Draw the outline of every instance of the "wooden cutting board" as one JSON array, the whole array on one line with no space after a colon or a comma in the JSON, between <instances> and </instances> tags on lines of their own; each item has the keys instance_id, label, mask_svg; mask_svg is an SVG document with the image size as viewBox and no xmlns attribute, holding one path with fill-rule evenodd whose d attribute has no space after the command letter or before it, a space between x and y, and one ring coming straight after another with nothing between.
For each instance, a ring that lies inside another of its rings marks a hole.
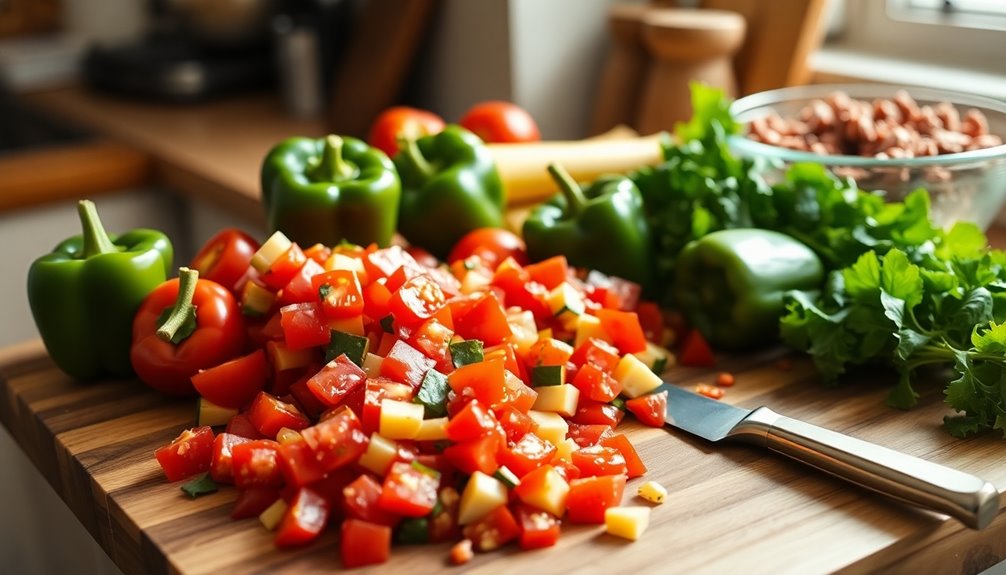
<instances>
[{"instance_id":1,"label":"wooden cutting board","mask_svg":"<svg viewBox=\"0 0 1006 575\"><path fill-rule=\"evenodd\" d=\"M644 478L629 481L624 503L646 504L633 495L642 479L659 480L671 493L664 504L653 508L650 528L637 543L606 536L601 527L567 526L557 547L524 553L514 547L478 556L465 567L449 567L445 561L448 546L395 547L391 561L370 571L384 573L470 572L475 573L825 573L829 572L976 573L1006 558L1006 518L1001 514L985 531L975 532L948 518L893 503L780 457L744 445L708 444L679 432L625 425L649 470ZM193 501L164 479L152 453L195 422L192 402L168 400L132 381L107 381L84 386L53 367L39 341L0 350L0 419L85 527L126 573L307 573L340 571L336 530L301 551L279 551L256 519L233 521L227 517L236 494L232 487ZM766 404L779 412L987 478L1001 490L1006 489L1006 440L991 434L963 441L950 437L939 426L944 414L940 381L921 387L921 406L908 413L893 411L882 404L891 373L860 374L836 389L821 386L806 358L785 358L791 367L779 365L784 352L777 350L753 356L720 358L719 368L734 371L737 382L723 400L750 407ZM674 368L667 375L682 386L712 381L714 370Z\"/></svg>"}]
</instances>

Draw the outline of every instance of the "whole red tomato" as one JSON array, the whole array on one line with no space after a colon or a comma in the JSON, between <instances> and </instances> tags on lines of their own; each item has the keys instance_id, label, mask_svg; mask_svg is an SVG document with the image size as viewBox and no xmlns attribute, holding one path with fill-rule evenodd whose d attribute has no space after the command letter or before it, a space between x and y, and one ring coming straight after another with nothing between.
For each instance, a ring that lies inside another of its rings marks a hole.
<instances>
[{"instance_id":1,"label":"whole red tomato","mask_svg":"<svg viewBox=\"0 0 1006 575\"><path fill-rule=\"evenodd\" d=\"M177 278L166 281L152 291L143 302L133 321L131 356L132 366L141 380L150 387L168 394L183 396L197 394L190 378L201 370L216 366L239 355L244 350L244 323L237 300L227 289L215 282L198 278L198 274L183 267L181 273L185 278L185 285ZM194 326L190 324L177 331L174 338L162 339L158 333L167 318L163 316L178 305L196 308ZM181 285L183 292L191 283L195 284L189 298L178 298Z\"/></svg>"},{"instance_id":2,"label":"whole red tomato","mask_svg":"<svg viewBox=\"0 0 1006 575\"><path fill-rule=\"evenodd\" d=\"M452 249L447 259L448 264L475 255L482 257L488 267L493 270L504 260L508 257L513 257L518 264L525 265L529 262L527 255L525 243L521 237L505 229L499 228L479 228L468 233L459 240Z\"/></svg>"},{"instance_id":3,"label":"whole red tomato","mask_svg":"<svg viewBox=\"0 0 1006 575\"><path fill-rule=\"evenodd\" d=\"M208 240L193 259L189 267L198 271L201 278L216 282L233 291L236 284L247 271L252 257L259 248L259 243L249 235L242 231L234 228L230 228L221 231Z\"/></svg>"},{"instance_id":4,"label":"whole red tomato","mask_svg":"<svg viewBox=\"0 0 1006 575\"><path fill-rule=\"evenodd\" d=\"M370 129L367 140L370 145L384 151L389 157L393 157L399 149L397 141L399 136L404 136L410 139L417 139L424 136L438 133L443 130L445 123L441 117L428 111L406 106L396 106L384 110L375 120Z\"/></svg>"},{"instance_id":5,"label":"whole red tomato","mask_svg":"<svg viewBox=\"0 0 1006 575\"><path fill-rule=\"evenodd\" d=\"M513 103L502 101L487 101L476 105L469 109L458 123L463 127L473 132L487 143L505 143L532 142L541 140L539 129L533 117L527 111Z\"/></svg>"}]
</instances>

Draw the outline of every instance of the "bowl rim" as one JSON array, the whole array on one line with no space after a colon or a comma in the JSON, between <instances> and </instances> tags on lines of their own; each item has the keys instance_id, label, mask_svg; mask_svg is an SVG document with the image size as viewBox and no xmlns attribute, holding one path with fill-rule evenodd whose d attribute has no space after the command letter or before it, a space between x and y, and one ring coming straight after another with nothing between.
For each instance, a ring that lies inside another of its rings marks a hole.
<instances>
[{"instance_id":1,"label":"bowl rim","mask_svg":"<svg viewBox=\"0 0 1006 575\"><path fill-rule=\"evenodd\" d=\"M747 128L742 116L758 108L769 107L789 100L822 98L836 91L844 91L854 98L861 99L865 97L854 95L863 91L881 94L888 92L892 97L897 90L906 90L917 100L937 102L947 101L959 107L981 108L985 111L993 111L1006 117L1006 102L994 98L955 91L884 83L839 83L835 84L816 84L788 87L759 92L736 99L730 106L731 115ZM775 146L750 139L744 134L731 136L731 144L750 154L771 157L787 162L814 162L828 166L879 167L900 167L915 168L937 166L956 166L1006 158L1006 143L998 146L943 155L884 159L854 155L825 155ZM999 135L1006 140L1006 134Z\"/></svg>"}]
</instances>

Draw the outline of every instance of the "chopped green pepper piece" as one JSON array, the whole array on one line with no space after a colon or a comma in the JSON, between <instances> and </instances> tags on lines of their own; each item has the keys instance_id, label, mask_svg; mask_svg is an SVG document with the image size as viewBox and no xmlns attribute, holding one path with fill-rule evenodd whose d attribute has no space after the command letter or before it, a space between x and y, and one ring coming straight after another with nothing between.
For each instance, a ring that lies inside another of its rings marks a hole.
<instances>
[{"instance_id":1,"label":"chopped green pepper piece","mask_svg":"<svg viewBox=\"0 0 1006 575\"><path fill-rule=\"evenodd\" d=\"M382 329L385 333L394 333L394 326L393 328L394 316L390 314L380 320L380 324Z\"/></svg>"},{"instance_id":2,"label":"chopped green pepper piece","mask_svg":"<svg viewBox=\"0 0 1006 575\"><path fill-rule=\"evenodd\" d=\"M620 397L616 397L609 403L622 411L626 411L626 407L625 400Z\"/></svg>"},{"instance_id":3,"label":"chopped green pepper piece","mask_svg":"<svg viewBox=\"0 0 1006 575\"><path fill-rule=\"evenodd\" d=\"M666 370L668 359L667 357L661 357L656 359L651 367L652 371L660 376Z\"/></svg>"},{"instance_id":4,"label":"chopped green pepper piece","mask_svg":"<svg viewBox=\"0 0 1006 575\"><path fill-rule=\"evenodd\" d=\"M335 330L331 330L330 344L326 347L325 361L329 362L345 353L350 360L358 366L362 367L363 361L367 354L369 346L369 340L368 338Z\"/></svg>"},{"instance_id":5,"label":"chopped green pepper piece","mask_svg":"<svg viewBox=\"0 0 1006 575\"><path fill-rule=\"evenodd\" d=\"M430 535L429 528L429 520L424 517L412 517L404 519L399 525L396 536L396 542L403 544L425 544L429 542Z\"/></svg>"},{"instance_id":6,"label":"chopped green pepper piece","mask_svg":"<svg viewBox=\"0 0 1006 575\"><path fill-rule=\"evenodd\" d=\"M424 474L432 477L439 478L440 476L440 472L418 461L414 460L411 463L411 467L416 470Z\"/></svg>"},{"instance_id":7,"label":"chopped green pepper piece","mask_svg":"<svg viewBox=\"0 0 1006 575\"><path fill-rule=\"evenodd\" d=\"M447 377L443 374L434 369L430 369L424 376L419 389L413 401L423 405L425 409L424 413L426 418L433 418L446 416L446 409L448 389Z\"/></svg>"},{"instance_id":8,"label":"chopped green pepper piece","mask_svg":"<svg viewBox=\"0 0 1006 575\"><path fill-rule=\"evenodd\" d=\"M181 490L193 498L212 493L218 491L218 486L208 473L204 473L187 482L181 486Z\"/></svg>"},{"instance_id":9,"label":"chopped green pepper piece","mask_svg":"<svg viewBox=\"0 0 1006 575\"><path fill-rule=\"evenodd\" d=\"M465 365L482 362L484 359L484 350L482 341L478 340L468 340L450 344L449 348L453 364L455 368L459 368Z\"/></svg>"},{"instance_id":10,"label":"chopped green pepper piece","mask_svg":"<svg viewBox=\"0 0 1006 575\"><path fill-rule=\"evenodd\" d=\"M536 366L532 368L532 387L558 386L565 383L565 366L553 365L543 365L541 366Z\"/></svg>"}]
</instances>

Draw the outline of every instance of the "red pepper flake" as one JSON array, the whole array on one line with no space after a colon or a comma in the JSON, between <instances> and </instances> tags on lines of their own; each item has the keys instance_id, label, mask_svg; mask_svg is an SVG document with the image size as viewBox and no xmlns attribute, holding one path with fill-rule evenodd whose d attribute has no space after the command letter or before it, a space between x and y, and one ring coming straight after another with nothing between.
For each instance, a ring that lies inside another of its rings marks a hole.
<instances>
[{"instance_id":1,"label":"red pepper flake","mask_svg":"<svg viewBox=\"0 0 1006 575\"><path fill-rule=\"evenodd\" d=\"M720 372L717 376L716 381L716 385L722 387L732 387L735 383L735 377L733 373L727 372Z\"/></svg>"},{"instance_id":2,"label":"red pepper flake","mask_svg":"<svg viewBox=\"0 0 1006 575\"><path fill-rule=\"evenodd\" d=\"M717 400L721 399L725 393L724 389L703 383L696 386L696 393Z\"/></svg>"}]
</instances>

